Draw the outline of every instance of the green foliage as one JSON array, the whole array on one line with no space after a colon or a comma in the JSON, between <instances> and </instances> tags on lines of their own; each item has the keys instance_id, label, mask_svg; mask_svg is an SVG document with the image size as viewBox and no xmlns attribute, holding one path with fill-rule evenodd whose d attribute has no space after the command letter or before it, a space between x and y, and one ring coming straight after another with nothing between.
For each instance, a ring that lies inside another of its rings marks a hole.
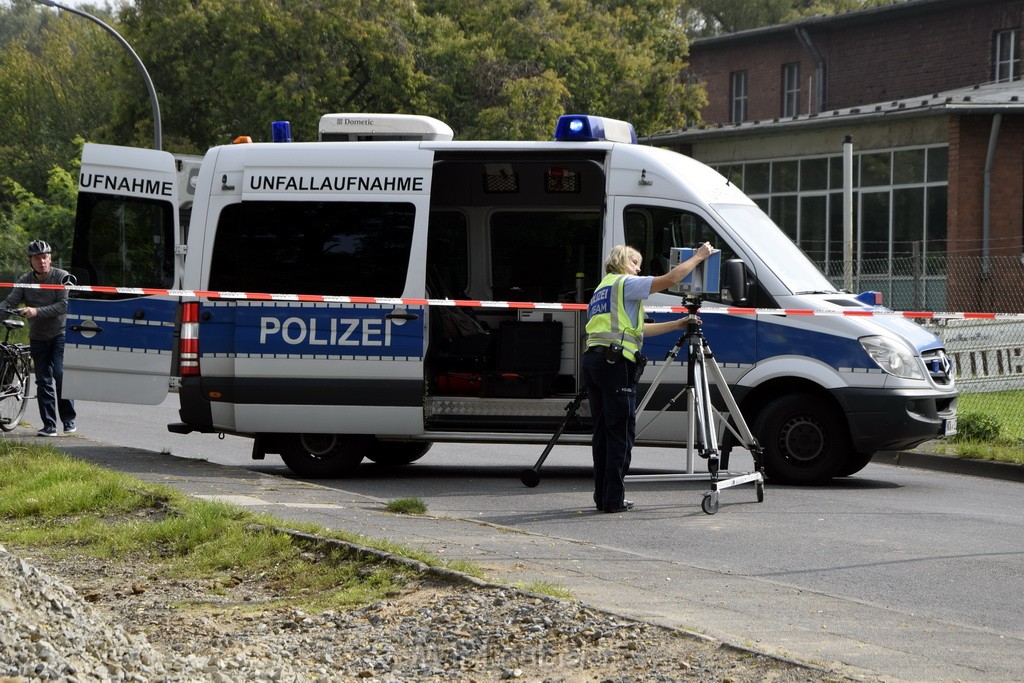
<instances>
[{"instance_id":1,"label":"green foliage","mask_svg":"<svg viewBox=\"0 0 1024 683\"><path fill-rule=\"evenodd\" d=\"M996 392L976 393L962 393L958 400L958 433L954 437L933 441L925 445L926 450L968 458L992 460L1024 464L1024 393L1018 390Z\"/></svg>"},{"instance_id":2,"label":"green foliage","mask_svg":"<svg viewBox=\"0 0 1024 683\"><path fill-rule=\"evenodd\" d=\"M419 498L412 497L410 498L404 498L391 501L386 505L386 509L391 512L402 514L425 514L427 510L426 504Z\"/></svg>"},{"instance_id":3,"label":"green foliage","mask_svg":"<svg viewBox=\"0 0 1024 683\"><path fill-rule=\"evenodd\" d=\"M1000 429L999 436L1000 440L1013 444L1019 444L1024 441L1024 392L1017 390L977 393L961 393L958 402L958 410L961 416L972 413L977 413L983 416L991 416L999 425ZM961 420L957 425L963 429Z\"/></svg>"},{"instance_id":4,"label":"green foliage","mask_svg":"<svg viewBox=\"0 0 1024 683\"><path fill-rule=\"evenodd\" d=\"M7 210L0 212L0 264L26 263L25 246L31 239L44 239L53 246L55 260L70 256L71 251L77 190L77 181L68 170L55 165L48 173L45 199L38 197L15 180L7 178L2 181L2 186L8 199Z\"/></svg>"},{"instance_id":5,"label":"green foliage","mask_svg":"<svg viewBox=\"0 0 1024 683\"><path fill-rule=\"evenodd\" d=\"M990 415L974 412L958 413L957 424L957 433L953 439L962 442L993 442L998 440L1002 429L999 420Z\"/></svg>"},{"instance_id":6,"label":"green foliage","mask_svg":"<svg viewBox=\"0 0 1024 683\"><path fill-rule=\"evenodd\" d=\"M642 3L520 0L509 3L483 3L473 6L441 0L419 3L424 15L451 28L430 47L424 67L433 75L433 66L442 64L452 96L441 104L447 120L462 138L501 139L549 139L555 115L563 113L593 113L632 121L641 135L665 128L679 127L687 116L694 117L704 100L700 90L678 82L688 46L676 3L660 1Z\"/></svg>"},{"instance_id":7,"label":"green foliage","mask_svg":"<svg viewBox=\"0 0 1024 683\"><path fill-rule=\"evenodd\" d=\"M133 44L161 92L161 105L166 147L185 152L202 152L210 145L227 143L240 134L259 140L269 139L271 121L290 119L295 140L313 140L320 115L338 111L374 111L419 112L425 107L427 78L414 67L415 44L409 34L416 6L404 0L381 0L356 3L334 0L315 3L294 3L283 0L206 0L202 2L141 0L122 11L121 24L127 39ZM134 122L146 119L146 102L122 100L113 125L123 136L132 134Z\"/></svg>"},{"instance_id":8,"label":"green foliage","mask_svg":"<svg viewBox=\"0 0 1024 683\"><path fill-rule=\"evenodd\" d=\"M68 160L77 157L80 150L74 138L101 139L112 113L114 93L139 79L122 78L119 67L122 48L93 23L69 14L45 9L35 3L18 1L9 7L0 5L0 113L0 176L11 177L33 194L41 195L45 192L49 171L56 166L68 166ZM117 140L123 145L131 140Z\"/></svg>"}]
</instances>

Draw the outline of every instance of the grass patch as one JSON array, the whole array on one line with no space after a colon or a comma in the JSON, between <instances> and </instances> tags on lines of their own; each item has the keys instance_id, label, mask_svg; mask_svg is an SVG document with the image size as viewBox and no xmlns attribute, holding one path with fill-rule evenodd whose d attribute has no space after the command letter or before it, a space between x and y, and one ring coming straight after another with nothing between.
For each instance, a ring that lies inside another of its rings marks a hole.
<instances>
[{"instance_id":1,"label":"grass patch","mask_svg":"<svg viewBox=\"0 0 1024 683\"><path fill-rule=\"evenodd\" d=\"M1024 446L1024 390L984 393L961 394L958 399L958 414L968 414L973 413L987 416L999 424L1000 428L999 440L1011 444Z\"/></svg>"},{"instance_id":2,"label":"grass patch","mask_svg":"<svg viewBox=\"0 0 1024 683\"><path fill-rule=\"evenodd\" d=\"M418 498L414 497L408 497L391 501L386 505L386 509L390 512L401 514L421 515L426 513L427 509L425 502Z\"/></svg>"},{"instance_id":3,"label":"grass patch","mask_svg":"<svg viewBox=\"0 0 1024 683\"><path fill-rule=\"evenodd\" d=\"M575 598L571 592L563 586L543 581L538 581L527 584L515 584L520 588L527 591L560 599L569 600L574 600Z\"/></svg>"},{"instance_id":4,"label":"grass patch","mask_svg":"<svg viewBox=\"0 0 1024 683\"><path fill-rule=\"evenodd\" d=\"M925 451L958 457L1024 464L1024 391L1003 391L1001 392L961 394L958 400L958 435L929 442L919 448Z\"/></svg>"},{"instance_id":5,"label":"grass patch","mask_svg":"<svg viewBox=\"0 0 1024 683\"><path fill-rule=\"evenodd\" d=\"M417 578L414 571L399 564L352 555L343 549L307 546L279 529L300 526L306 533L375 548L436 566L445 564L429 554L385 541L328 531L314 525L287 524L268 515L256 515L234 505L190 498L172 488L151 484L68 457L51 447L4 440L0 442L0 542L10 546L45 547L58 556L67 553L118 561L143 560L157 564L165 576L205 579L212 586L230 586L235 576L256 577L272 586L283 602L312 611L366 604L394 594Z\"/></svg>"},{"instance_id":6,"label":"grass patch","mask_svg":"<svg viewBox=\"0 0 1024 683\"><path fill-rule=\"evenodd\" d=\"M996 443L973 441L960 441L942 440L931 442L926 445L926 450L933 453L971 459L979 459L1020 464L1024 464L1024 446L1004 445Z\"/></svg>"}]
</instances>

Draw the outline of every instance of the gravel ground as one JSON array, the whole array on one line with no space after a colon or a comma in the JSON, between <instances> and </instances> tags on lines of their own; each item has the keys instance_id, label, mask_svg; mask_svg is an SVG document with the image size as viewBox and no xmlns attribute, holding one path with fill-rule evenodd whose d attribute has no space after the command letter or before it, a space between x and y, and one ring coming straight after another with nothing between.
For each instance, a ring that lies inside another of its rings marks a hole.
<instances>
[{"instance_id":1,"label":"gravel ground","mask_svg":"<svg viewBox=\"0 0 1024 683\"><path fill-rule=\"evenodd\" d=\"M725 646L695 636L605 613L571 601L548 598L512 588L453 581L427 573L386 600L344 611L308 614L278 603L273 586L240 576L228 590L216 590L206 581L162 578L158 567L61 556L44 549L20 549L20 556L0 547L0 681L248 681L533 681L637 683L675 681L757 682L838 681L845 677Z\"/></svg>"}]
</instances>

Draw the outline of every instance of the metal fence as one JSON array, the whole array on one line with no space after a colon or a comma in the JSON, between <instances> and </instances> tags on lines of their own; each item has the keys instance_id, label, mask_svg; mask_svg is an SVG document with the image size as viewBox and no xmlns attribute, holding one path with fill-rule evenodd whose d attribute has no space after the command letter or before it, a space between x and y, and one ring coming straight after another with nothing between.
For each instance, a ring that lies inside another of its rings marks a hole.
<instances>
[{"instance_id":1,"label":"metal fence","mask_svg":"<svg viewBox=\"0 0 1024 683\"><path fill-rule=\"evenodd\" d=\"M851 292L877 291L882 293L884 305L894 310L913 311L987 313L1024 313L1024 260L1015 256L943 256L939 257L868 261L856 263ZM960 395L958 410L963 425L963 417L970 414L998 427L1000 442L1024 446L1024 321L947 319L938 318L920 323L943 339L948 354L953 361ZM819 265L837 287L844 288L843 264L838 261Z\"/></svg>"}]
</instances>

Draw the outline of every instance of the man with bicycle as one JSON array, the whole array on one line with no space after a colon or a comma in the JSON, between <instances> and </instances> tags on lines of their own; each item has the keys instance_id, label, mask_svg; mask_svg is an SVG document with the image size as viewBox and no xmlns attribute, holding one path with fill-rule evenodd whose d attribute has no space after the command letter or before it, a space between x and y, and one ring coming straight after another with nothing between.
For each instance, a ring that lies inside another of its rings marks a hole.
<instances>
[{"instance_id":1,"label":"man with bicycle","mask_svg":"<svg viewBox=\"0 0 1024 683\"><path fill-rule=\"evenodd\" d=\"M68 291L62 288L37 288L15 287L9 296L0 304L0 308L12 310L23 305L16 313L28 319L30 347L37 387L37 400L43 427L36 434L43 437L57 436L57 420L59 415L65 433L76 432L76 414L74 402L61 397L63 369L65 322L68 304ZM52 248L46 241L34 240L27 247L31 270L18 279L16 284L65 285L72 281L68 272L51 266Z\"/></svg>"}]
</instances>

